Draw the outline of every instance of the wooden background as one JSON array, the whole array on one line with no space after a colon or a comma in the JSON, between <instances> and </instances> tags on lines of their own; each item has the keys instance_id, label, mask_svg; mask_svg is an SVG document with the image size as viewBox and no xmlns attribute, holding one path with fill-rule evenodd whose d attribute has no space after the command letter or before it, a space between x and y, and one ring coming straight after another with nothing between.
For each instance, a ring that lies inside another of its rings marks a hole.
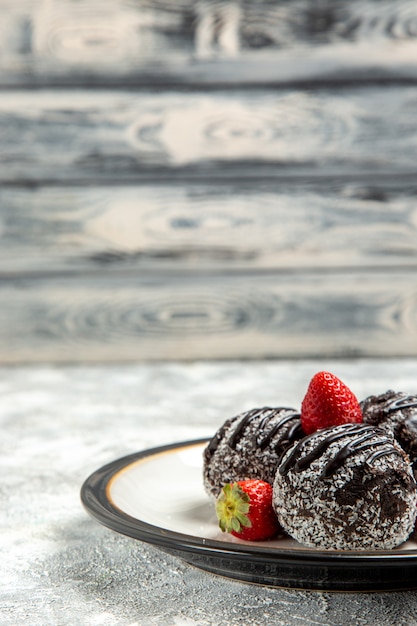
<instances>
[{"instance_id":1,"label":"wooden background","mask_svg":"<svg viewBox=\"0 0 417 626\"><path fill-rule=\"evenodd\" d=\"M0 362L71 362L167 359L382 356L417 355L417 2L413 0L242 0L238 1L146 0L0 0Z\"/></svg>"}]
</instances>

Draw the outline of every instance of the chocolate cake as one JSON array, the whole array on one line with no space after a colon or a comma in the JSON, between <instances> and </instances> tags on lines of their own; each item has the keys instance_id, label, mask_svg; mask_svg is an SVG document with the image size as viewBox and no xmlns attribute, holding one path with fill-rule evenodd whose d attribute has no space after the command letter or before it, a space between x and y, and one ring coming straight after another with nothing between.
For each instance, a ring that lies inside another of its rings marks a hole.
<instances>
[{"instance_id":1,"label":"chocolate cake","mask_svg":"<svg viewBox=\"0 0 417 626\"><path fill-rule=\"evenodd\" d=\"M360 405L362 410L364 423L370 424L379 427L393 435L410 458L415 476L417 475L417 396L404 393L390 390L378 396L370 396L361 402Z\"/></svg>"},{"instance_id":2,"label":"chocolate cake","mask_svg":"<svg viewBox=\"0 0 417 626\"><path fill-rule=\"evenodd\" d=\"M277 466L284 452L296 441L304 435L300 423L300 415L296 410L289 408L273 408L266 407L248 411L226 421L206 446L203 457L203 475L205 489L209 495L217 497L221 489L226 483L251 478L258 478L273 484Z\"/></svg>"},{"instance_id":3,"label":"chocolate cake","mask_svg":"<svg viewBox=\"0 0 417 626\"><path fill-rule=\"evenodd\" d=\"M417 488L408 458L404 451L389 433L370 425L360 424L344 424L314 432L293 445L285 454L279 466L274 483L273 505L283 529L296 540L307 546L338 550L390 549L399 545L407 539L413 530L417 513Z\"/></svg>"}]
</instances>

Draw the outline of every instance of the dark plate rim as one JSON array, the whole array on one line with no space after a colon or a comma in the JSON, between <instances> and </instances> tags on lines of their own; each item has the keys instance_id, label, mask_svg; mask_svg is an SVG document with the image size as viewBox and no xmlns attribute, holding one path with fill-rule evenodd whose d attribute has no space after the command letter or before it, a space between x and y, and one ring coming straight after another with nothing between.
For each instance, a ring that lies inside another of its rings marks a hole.
<instances>
[{"instance_id":1,"label":"dark plate rim","mask_svg":"<svg viewBox=\"0 0 417 626\"><path fill-rule=\"evenodd\" d=\"M116 475L138 461L166 452L172 452L184 448L208 443L209 437L191 440L176 442L143 450L117 459L94 471L83 483L80 494L82 504L88 513L104 526L116 532L172 552L201 554L202 557L217 558L227 557L228 559L270 564L301 565L334 567L339 568L354 565L358 568L366 568L403 567L409 565L417 566L417 550L367 551L331 551L297 548L270 548L253 544L227 542L181 533L150 524L127 514L112 503L108 496L108 486Z\"/></svg>"}]
</instances>

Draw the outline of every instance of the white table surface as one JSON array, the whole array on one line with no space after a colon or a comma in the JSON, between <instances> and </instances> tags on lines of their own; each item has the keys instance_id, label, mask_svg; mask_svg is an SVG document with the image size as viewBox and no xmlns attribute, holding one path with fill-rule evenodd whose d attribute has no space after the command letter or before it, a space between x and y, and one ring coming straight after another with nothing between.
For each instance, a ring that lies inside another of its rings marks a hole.
<instances>
[{"instance_id":1,"label":"white table surface","mask_svg":"<svg viewBox=\"0 0 417 626\"><path fill-rule=\"evenodd\" d=\"M257 406L274 405L299 406L311 376L320 369L329 369L345 381L360 399L372 393L380 393L389 388L417 393L417 359L391 360L227 362L66 367L47 366L0 368L0 455L1 471L0 494L0 625L204 626L299 625L417 625L417 592L346 594L264 588L226 579L198 570L150 546L111 532L90 518L80 504L79 491L83 480L98 467L121 456L155 445L210 436L227 417Z\"/></svg>"}]
</instances>

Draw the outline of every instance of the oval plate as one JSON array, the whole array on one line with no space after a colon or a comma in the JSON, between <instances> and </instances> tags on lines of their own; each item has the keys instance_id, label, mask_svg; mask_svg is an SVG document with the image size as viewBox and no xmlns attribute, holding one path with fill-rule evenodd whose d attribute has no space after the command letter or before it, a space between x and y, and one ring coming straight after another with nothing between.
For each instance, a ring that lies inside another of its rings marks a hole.
<instances>
[{"instance_id":1,"label":"oval plate","mask_svg":"<svg viewBox=\"0 0 417 626\"><path fill-rule=\"evenodd\" d=\"M204 439L171 444L142 451L119 459L97 470L84 483L81 490L81 500L87 511L103 525L117 532L151 544L204 570L242 581L276 587L340 591L381 591L417 588L417 544L412 540L393 551L368 552L328 551L305 548L293 540L285 539L253 543L240 541L220 532L217 525L213 503L204 492L202 480L202 452L208 440Z\"/></svg>"}]
</instances>

